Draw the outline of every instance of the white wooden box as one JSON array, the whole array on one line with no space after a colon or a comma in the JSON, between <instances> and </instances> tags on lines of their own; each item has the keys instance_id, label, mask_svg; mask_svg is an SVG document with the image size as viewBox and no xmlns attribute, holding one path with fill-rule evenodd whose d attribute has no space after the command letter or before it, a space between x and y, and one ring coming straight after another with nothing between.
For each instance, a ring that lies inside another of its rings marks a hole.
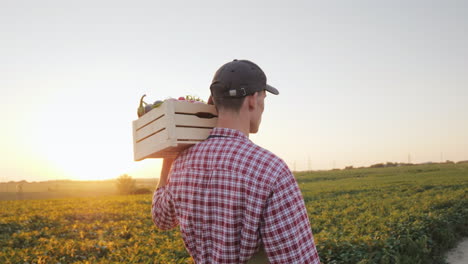
<instances>
[{"instance_id":1,"label":"white wooden box","mask_svg":"<svg viewBox=\"0 0 468 264\"><path fill-rule=\"evenodd\" d=\"M152 110L133 122L133 134L134 160L139 161L148 158L154 158L175 157L181 151L193 145L206 139L217 122L217 114L215 106L201 103L193 103L185 101L167 100L160 106Z\"/></svg>"}]
</instances>

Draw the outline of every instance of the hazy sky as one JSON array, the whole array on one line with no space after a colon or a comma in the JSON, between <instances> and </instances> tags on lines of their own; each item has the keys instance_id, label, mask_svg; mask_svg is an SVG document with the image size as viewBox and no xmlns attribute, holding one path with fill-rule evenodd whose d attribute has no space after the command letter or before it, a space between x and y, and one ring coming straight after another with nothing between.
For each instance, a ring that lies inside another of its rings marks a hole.
<instances>
[{"instance_id":1,"label":"hazy sky","mask_svg":"<svg viewBox=\"0 0 468 264\"><path fill-rule=\"evenodd\" d=\"M221 65L235 58L253 60L265 71L269 83L280 90L280 96L268 95L260 133L250 137L256 143L272 151L297 170L341 168L348 165L365 166L380 162L417 162L468 159L468 1L190 1L42 1L0 0L0 132L0 181L24 179L28 180L113 178L126 172L134 177L159 177L160 160L133 162L131 121L136 119L136 110L140 96L146 92L148 101L191 94L207 99L212 76Z\"/></svg>"}]
</instances>

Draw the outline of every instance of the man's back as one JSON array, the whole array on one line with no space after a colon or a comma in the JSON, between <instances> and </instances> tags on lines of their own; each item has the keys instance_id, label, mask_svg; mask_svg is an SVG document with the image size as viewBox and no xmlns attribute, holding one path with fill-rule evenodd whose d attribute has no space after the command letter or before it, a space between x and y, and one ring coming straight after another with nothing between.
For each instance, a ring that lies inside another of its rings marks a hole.
<instances>
[{"instance_id":1,"label":"man's back","mask_svg":"<svg viewBox=\"0 0 468 264\"><path fill-rule=\"evenodd\" d=\"M179 225L186 246L196 263L245 263L263 246L271 263L319 263L305 206L295 179L284 162L272 153L255 145L242 133L236 130L225 128L214 128L210 138L182 153L173 164L170 174L169 183L155 192L152 213L155 224L162 229L169 229Z\"/></svg>"}]
</instances>

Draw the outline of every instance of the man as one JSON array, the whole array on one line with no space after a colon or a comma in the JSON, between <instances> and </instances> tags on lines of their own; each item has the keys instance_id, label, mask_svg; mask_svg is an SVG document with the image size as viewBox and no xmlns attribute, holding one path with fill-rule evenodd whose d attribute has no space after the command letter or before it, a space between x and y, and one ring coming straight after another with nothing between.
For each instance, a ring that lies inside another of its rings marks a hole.
<instances>
[{"instance_id":1,"label":"man","mask_svg":"<svg viewBox=\"0 0 468 264\"><path fill-rule=\"evenodd\" d=\"M175 161L168 159L164 160L159 184L153 196L152 213L153 221L157 227L164 230L173 228L179 225L186 248L197 264L204 263L260 263L263 250L270 263L320 263L304 202L296 180L287 166L282 160L270 152L256 145L248 139L249 133L257 133L261 120L267 91L275 95L279 94L278 90L267 84L264 72L255 63L245 60L235 60L222 66L216 73L210 87L213 100L218 112L218 122L208 139L182 152Z\"/></svg>"}]
</instances>

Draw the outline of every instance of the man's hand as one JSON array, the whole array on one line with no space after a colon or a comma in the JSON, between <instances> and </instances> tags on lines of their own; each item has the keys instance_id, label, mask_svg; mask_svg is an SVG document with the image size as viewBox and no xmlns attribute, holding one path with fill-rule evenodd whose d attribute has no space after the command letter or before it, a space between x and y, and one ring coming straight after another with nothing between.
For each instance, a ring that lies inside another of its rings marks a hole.
<instances>
[{"instance_id":1,"label":"man's hand","mask_svg":"<svg viewBox=\"0 0 468 264\"><path fill-rule=\"evenodd\" d=\"M214 105L214 102L212 97L210 94L209 100L208 98L207 104Z\"/></svg>"},{"instance_id":2,"label":"man's hand","mask_svg":"<svg viewBox=\"0 0 468 264\"><path fill-rule=\"evenodd\" d=\"M165 186L167 183L168 175L173 162L174 162L175 158L164 158L163 160L163 164L159 181L157 188L159 188Z\"/></svg>"}]
</instances>

